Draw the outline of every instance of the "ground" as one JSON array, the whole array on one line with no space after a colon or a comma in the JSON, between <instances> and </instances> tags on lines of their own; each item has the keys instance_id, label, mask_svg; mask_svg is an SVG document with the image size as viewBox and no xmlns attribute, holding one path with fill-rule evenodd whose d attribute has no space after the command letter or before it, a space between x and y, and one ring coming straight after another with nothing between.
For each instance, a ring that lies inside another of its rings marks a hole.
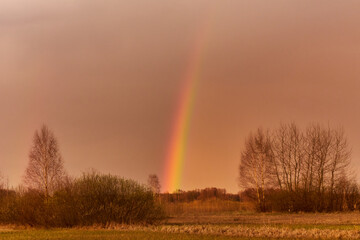
<instances>
[{"instance_id":1,"label":"ground","mask_svg":"<svg viewBox=\"0 0 360 240\"><path fill-rule=\"evenodd\" d=\"M170 234L158 232L136 231L128 231L106 230L78 230L73 229L69 230L30 230L11 232L6 232L0 233L0 239L13 240L28 240L32 239L41 240L104 240L141 240L145 239L154 240L177 239L186 240L225 239L234 239L227 237L202 235L198 235L175 233Z\"/></svg>"},{"instance_id":2,"label":"ground","mask_svg":"<svg viewBox=\"0 0 360 240\"><path fill-rule=\"evenodd\" d=\"M10 226L5 226L0 229L0 239L13 240L26 240L30 239L45 240L96 240L100 239L105 240L160 239L179 239L184 240L217 239L221 240L232 239L267 239L271 238L276 239L360 239L360 213L354 213L308 214L287 214L271 213L267 214L249 213L239 213L195 215L186 215L170 218L167 222L157 226L126 226L110 225L107 230L101 229L94 227L86 229L54 229L50 230L34 229L22 229L18 227Z\"/></svg>"}]
</instances>

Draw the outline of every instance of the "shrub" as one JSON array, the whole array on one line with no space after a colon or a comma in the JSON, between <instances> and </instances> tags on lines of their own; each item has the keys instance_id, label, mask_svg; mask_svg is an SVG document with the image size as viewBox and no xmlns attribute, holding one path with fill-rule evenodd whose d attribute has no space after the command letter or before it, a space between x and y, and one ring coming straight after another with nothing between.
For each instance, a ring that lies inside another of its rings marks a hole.
<instances>
[{"instance_id":1,"label":"shrub","mask_svg":"<svg viewBox=\"0 0 360 240\"><path fill-rule=\"evenodd\" d=\"M141 185L134 181L121 178L116 176L93 173L86 173L74 183L74 197L76 201L76 205L78 210L80 224L87 225L97 223L105 224L109 222L124 223L128 224L137 223L151 223L160 220L164 217L164 213L159 206L151 190L142 185Z\"/></svg>"},{"instance_id":2,"label":"shrub","mask_svg":"<svg viewBox=\"0 0 360 240\"><path fill-rule=\"evenodd\" d=\"M93 172L84 174L79 178L69 182L57 190L50 198L45 198L44 194L38 191L29 189L25 191L12 191L5 195L0 193L0 222L34 226L55 227L70 227L80 225L87 225L100 224L105 225L109 223L132 224L143 224L154 223L164 218L164 213L157 200L151 190L140 184L132 180L125 179L111 175L106 175Z\"/></svg>"}]
</instances>

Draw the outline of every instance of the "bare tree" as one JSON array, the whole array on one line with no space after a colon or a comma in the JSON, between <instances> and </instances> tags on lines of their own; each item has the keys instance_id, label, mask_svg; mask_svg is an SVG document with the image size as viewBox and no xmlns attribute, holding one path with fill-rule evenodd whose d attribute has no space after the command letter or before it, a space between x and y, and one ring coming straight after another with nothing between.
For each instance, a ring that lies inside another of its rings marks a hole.
<instances>
[{"instance_id":1,"label":"bare tree","mask_svg":"<svg viewBox=\"0 0 360 240\"><path fill-rule=\"evenodd\" d=\"M159 194L160 192L161 185L160 184L158 176L155 174L150 174L148 178L148 184L151 189L152 190L154 194Z\"/></svg>"},{"instance_id":2,"label":"bare tree","mask_svg":"<svg viewBox=\"0 0 360 240\"><path fill-rule=\"evenodd\" d=\"M341 127L340 129L334 130L332 134L333 138L332 139L332 143L330 156L331 156L328 168L330 175L330 183L329 189L330 197L329 210L333 210L334 206L335 196L334 197L335 186L344 178L341 176L345 175L346 176L348 172L347 170L350 164L350 160L351 152L349 149L347 140L344 133L344 131ZM347 176L348 178L351 176Z\"/></svg>"},{"instance_id":3,"label":"bare tree","mask_svg":"<svg viewBox=\"0 0 360 240\"><path fill-rule=\"evenodd\" d=\"M326 209L331 212L335 207L335 194L334 190L335 186L340 180L344 174L349 175L348 167L350 163L350 152L346 138L343 129L331 129L328 125L327 127L316 124L310 124L306 131L307 153L306 166L306 170L303 175L304 179L304 186L305 194L312 193L314 201L313 205L317 211L322 211Z\"/></svg>"},{"instance_id":4,"label":"bare tree","mask_svg":"<svg viewBox=\"0 0 360 240\"><path fill-rule=\"evenodd\" d=\"M5 183L5 179L1 172L0 173L0 189L4 189L4 187L6 187Z\"/></svg>"},{"instance_id":5,"label":"bare tree","mask_svg":"<svg viewBox=\"0 0 360 240\"><path fill-rule=\"evenodd\" d=\"M301 132L297 126L293 123L285 125L286 124L282 124L275 132L273 136L272 147L274 154L273 163L276 168L275 174L278 180L280 189L284 188L288 191L293 192L298 190L300 186L301 172L303 165L303 157L304 153L303 148L303 136Z\"/></svg>"},{"instance_id":6,"label":"bare tree","mask_svg":"<svg viewBox=\"0 0 360 240\"><path fill-rule=\"evenodd\" d=\"M333 129L328 126L323 126L319 124L310 124L304 132L294 123L283 124L270 135L260 129L254 134L251 134L245 142L245 150L241 153L240 174L240 182L242 187L254 189L257 195L257 200L261 210L263 210L265 197L265 192L271 189L280 194L281 204L282 208L291 211L331 211L340 210L339 197L339 186L343 186L346 179L352 178L349 169L351 152L348 145L346 137L342 128ZM356 196L357 192L353 188L343 196Z\"/></svg>"},{"instance_id":7,"label":"bare tree","mask_svg":"<svg viewBox=\"0 0 360 240\"><path fill-rule=\"evenodd\" d=\"M265 190L272 186L273 180L270 169L272 169L273 156L271 148L271 142L270 137L268 131L264 132L260 127L255 134L251 134L245 141L245 148L241 155L241 161L239 169L240 175L239 179L240 181L240 186L244 188L252 188L256 190L257 200L258 204L261 211L266 211L265 194Z\"/></svg>"},{"instance_id":8,"label":"bare tree","mask_svg":"<svg viewBox=\"0 0 360 240\"><path fill-rule=\"evenodd\" d=\"M65 172L61 155L59 151L58 143L52 131L45 125L43 125L40 131L36 131L34 135L33 142L29 155L29 162L25 172L24 181L26 185L30 188L36 189L40 191L44 194L45 200L46 202L56 188L60 186L66 175Z\"/></svg>"}]
</instances>

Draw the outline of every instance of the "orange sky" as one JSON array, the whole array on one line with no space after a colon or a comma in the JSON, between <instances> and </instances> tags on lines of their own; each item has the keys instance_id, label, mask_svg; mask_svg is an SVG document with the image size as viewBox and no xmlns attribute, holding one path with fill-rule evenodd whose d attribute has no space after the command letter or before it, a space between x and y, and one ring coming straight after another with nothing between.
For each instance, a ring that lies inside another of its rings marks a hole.
<instances>
[{"instance_id":1,"label":"orange sky","mask_svg":"<svg viewBox=\"0 0 360 240\"><path fill-rule=\"evenodd\" d=\"M163 169L180 88L189 60L199 25L211 8L211 22L202 64L202 75L196 97L183 179L183 190L216 186L235 193L239 190L237 183L239 156L246 135L259 126L274 128L281 122L295 121L301 125L314 121L344 126L352 146L354 170L360 169L360 110L360 1L330 1L184 0L179 1L159 0L154 1L142 0L61 0L1 0L0 5L0 169L12 185L19 184L25 168L34 131L44 123L48 124L58 138L66 167L71 174L75 175L92 168L145 182L148 174L157 173L163 182Z\"/></svg>"}]
</instances>

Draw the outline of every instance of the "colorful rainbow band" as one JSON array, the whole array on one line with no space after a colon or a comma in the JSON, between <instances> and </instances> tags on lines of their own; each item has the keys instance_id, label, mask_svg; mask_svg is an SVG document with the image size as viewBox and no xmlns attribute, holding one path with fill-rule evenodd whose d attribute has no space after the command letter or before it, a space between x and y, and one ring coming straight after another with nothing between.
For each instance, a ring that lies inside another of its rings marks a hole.
<instances>
[{"instance_id":1,"label":"colorful rainbow band","mask_svg":"<svg viewBox=\"0 0 360 240\"><path fill-rule=\"evenodd\" d=\"M179 101L178 111L176 112L168 154L166 158L165 175L165 182L164 191L173 192L180 189L181 185L181 179L187 152L187 143L190 130L190 123L194 105L197 88L200 77L202 60L205 42L205 37L207 32L207 28L209 24L205 24L198 33L196 38L194 50L192 52L189 65L186 73L183 86L181 90L181 95Z\"/></svg>"}]
</instances>

